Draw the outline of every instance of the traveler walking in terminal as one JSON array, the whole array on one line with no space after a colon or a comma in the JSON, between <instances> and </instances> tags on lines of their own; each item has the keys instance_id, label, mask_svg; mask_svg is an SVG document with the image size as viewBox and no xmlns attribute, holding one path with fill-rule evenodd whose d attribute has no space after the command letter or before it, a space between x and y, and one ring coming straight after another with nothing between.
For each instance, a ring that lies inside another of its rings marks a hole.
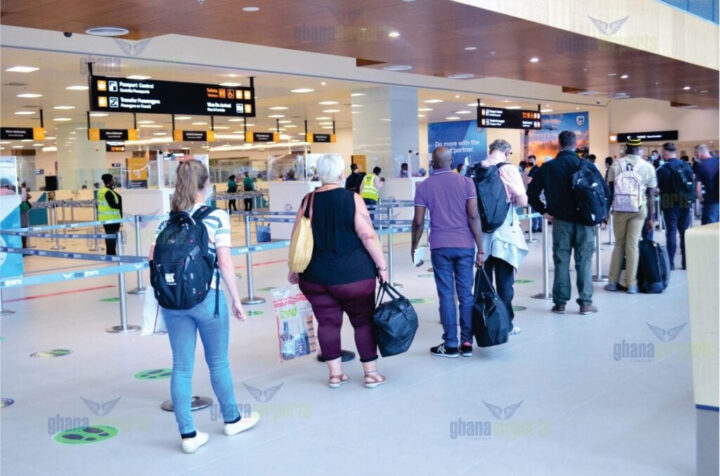
<instances>
[{"instance_id":1,"label":"traveler walking in terminal","mask_svg":"<svg viewBox=\"0 0 720 476\"><path fill-rule=\"evenodd\" d=\"M251 192L255 190L255 179L251 178L247 170L244 174L245 176L243 180L243 187L245 192ZM245 197L244 200L244 210L247 212L251 212L253 207L253 198L249 198Z\"/></svg>"},{"instance_id":2,"label":"traveler walking in terminal","mask_svg":"<svg viewBox=\"0 0 720 476\"><path fill-rule=\"evenodd\" d=\"M713 157L710 153L708 146L703 143L695 147L695 156L700 161L696 169L696 193L702 205L701 224L717 223L719 219L719 192L718 188L719 180L719 166L718 157Z\"/></svg>"},{"instance_id":3,"label":"traveler walking in terminal","mask_svg":"<svg viewBox=\"0 0 720 476\"><path fill-rule=\"evenodd\" d=\"M345 184L345 188L359 194L360 192L360 188L364 175L363 173L358 173L358 166L353 163L350 167L351 173L346 179Z\"/></svg>"},{"instance_id":4,"label":"traveler walking in terminal","mask_svg":"<svg viewBox=\"0 0 720 476\"><path fill-rule=\"evenodd\" d=\"M510 317L515 318L512 303L514 295L514 281L516 272L528 253L523 231L520 227L516 207L525 207L528 203L525 186L520 175L515 167L499 167L499 175L505 187L506 200L510 204L505 222L493 232L483 234L484 268L490 280L494 280L497 293L506 306ZM497 139L489 146L489 157L480 164L484 167L489 167L508 162L511 151L511 145L503 139ZM520 334L520 328L514 325L511 334Z\"/></svg>"},{"instance_id":5,"label":"traveler walking in terminal","mask_svg":"<svg viewBox=\"0 0 720 476\"><path fill-rule=\"evenodd\" d=\"M100 176L105 186L97 191L97 200L98 220L101 221L122 219L122 198L115 190L115 183L112 174L107 173ZM106 248L106 255L116 255L116 238L105 238ZM103 226L106 234L116 235L121 227L121 223L105 224Z\"/></svg>"},{"instance_id":6,"label":"traveler walking in terminal","mask_svg":"<svg viewBox=\"0 0 720 476\"><path fill-rule=\"evenodd\" d=\"M191 412L192 382L197 336L199 332L203 345L213 390L218 399L224 423L224 434L231 436L253 427L259 420L257 413L241 417L236 404L231 373L228 360L229 328L228 310L224 293L220 291L216 273L210 284L210 290L203 302L187 310L162 309L173 354L173 367L170 385L174 411L182 441L182 450L191 454L208 441L210 435L196 430ZM224 210L214 209L202 221L207 231L209 252L216 255L219 273L231 298L233 316L243 322L246 318L240 301L231 254L231 233L229 216ZM188 160L180 163L177 170L176 186L171 205L172 212L185 212L191 215L205 205L213 189L209 181L208 171L200 161ZM156 248L152 246L149 260L153 260ZM159 226L158 234L168 225L166 221Z\"/></svg>"},{"instance_id":7,"label":"traveler walking in terminal","mask_svg":"<svg viewBox=\"0 0 720 476\"><path fill-rule=\"evenodd\" d=\"M373 172L365 176L362 181L360 187L360 195L367 207L374 209L379 199L379 192L384 184L384 179L380 179L381 168L377 166L373 168ZM374 221L374 211L370 211L370 216Z\"/></svg>"},{"instance_id":8,"label":"traveler walking in terminal","mask_svg":"<svg viewBox=\"0 0 720 476\"><path fill-rule=\"evenodd\" d=\"M638 293L637 274L639 258L639 244L644 226L646 230L653 231L654 202L657 186L657 180L654 167L642 157L641 139L629 138L626 143L626 156L615 162L608 175L608 183L613 194L613 224L615 240L608 277L608 283L604 288L609 291L617 291L622 285L630 295ZM626 265L625 283L618 283L624 257Z\"/></svg>"},{"instance_id":9,"label":"traveler walking in terminal","mask_svg":"<svg viewBox=\"0 0 720 476\"><path fill-rule=\"evenodd\" d=\"M384 282L388 278L386 261L367 209L360 196L342 187L345 163L339 156L325 155L317 161L317 170L322 186L302 200L304 205L310 198L311 222L314 244L311 262L302 274L290 272L288 276L289 283L299 283L300 289L309 301L318 322L317 335L323 357L329 369L329 388L339 388L350 380L343 371L341 357L341 332L343 313L347 313L355 335L355 341L363 367L365 388L373 388L385 383L386 378L378 373L376 363L378 357L372 322L375 302L376 277ZM295 228L300 220L303 207L299 207Z\"/></svg>"},{"instance_id":10,"label":"traveler walking in terminal","mask_svg":"<svg viewBox=\"0 0 720 476\"><path fill-rule=\"evenodd\" d=\"M554 159L544 163L539 172L530 184L528 191L529 202L535 210L544 214L546 219L553 225L552 242L554 269L554 280L552 292L554 304L552 312L559 314L565 314L566 304L571 296L571 287L569 270L571 254L574 253L577 286L579 295L577 302L580 307L580 315L598 312L597 306L592 305L593 288L591 262L593 254L596 228L580 223L576 211L572 188L572 175L582 166L582 161L575 152L578 137L571 131L562 131L559 135L560 152ZM547 205L540 198L542 191L545 195ZM606 196L610 196L606 186Z\"/></svg>"},{"instance_id":11,"label":"traveler walking in terminal","mask_svg":"<svg viewBox=\"0 0 720 476\"><path fill-rule=\"evenodd\" d=\"M238 187L235 181L236 177L233 173L228 179L227 188L227 194L232 194L237 193ZM236 199L228 199L228 213L231 213L233 211L237 211L236 203Z\"/></svg>"},{"instance_id":12,"label":"traveler walking in terminal","mask_svg":"<svg viewBox=\"0 0 720 476\"><path fill-rule=\"evenodd\" d=\"M526 188L527 188L539 171L540 168L537 164L537 160L536 156L532 154L528 156L527 164L527 168L526 172L523 177ZM532 230L535 234L535 232L542 232L542 220L539 216L535 218L532 218ZM530 210L533 214L537 211L531 207Z\"/></svg>"},{"instance_id":13,"label":"traveler walking in terminal","mask_svg":"<svg viewBox=\"0 0 720 476\"><path fill-rule=\"evenodd\" d=\"M605 170L604 177L606 182L607 182L607 178L609 173L609 171L613 164L613 158L609 156L605 158Z\"/></svg>"},{"instance_id":14,"label":"traveler walking in terminal","mask_svg":"<svg viewBox=\"0 0 720 476\"><path fill-rule=\"evenodd\" d=\"M430 215L430 230L429 241L434 275L439 301L439 312L443 330L443 343L431 348L430 353L436 356L456 358L460 354L467 357L472 356L472 332L473 274L474 266L483 266L483 239L477 203L477 194L473 180L453 171L452 167L452 155L449 149L440 146L432 152L433 174L417 186L414 202L415 208L412 230L411 258L414 262L415 252L423 233L426 209ZM458 340L458 309L455 303L456 291L459 303L460 340Z\"/></svg>"},{"instance_id":15,"label":"traveler walking in terminal","mask_svg":"<svg viewBox=\"0 0 720 476\"><path fill-rule=\"evenodd\" d=\"M669 258L670 270L674 269L674 258L677 247L677 237L678 231L680 236L681 263L682 269L686 269L685 238L685 230L690 227L692 218L692 207L695 200L695 191L692 168L689 164L681 161L677 157L677 152L675 143L664 143L662 150L664 164L658 168L656 173L660 195L660 205L665 223L666 231L666 246Z\"/></svg>"},{"instance_id":16,"label":"traveler walking in terminal","mask_svg":"<svg viewBox=\"0 0 720 476\"><path fill-rule=\"evenodd\" d=\"M406 163L402 163L401 166L399 177L400 178L408 178L409 176L409 171L408 164Z\"/></svg>"}]
</instances>

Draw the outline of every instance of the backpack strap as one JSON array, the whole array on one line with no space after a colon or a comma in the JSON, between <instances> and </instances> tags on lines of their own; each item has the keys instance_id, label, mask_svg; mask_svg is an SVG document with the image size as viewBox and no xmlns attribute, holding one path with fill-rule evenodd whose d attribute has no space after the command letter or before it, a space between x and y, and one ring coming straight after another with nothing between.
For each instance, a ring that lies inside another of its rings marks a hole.
<instances>
[{"instance_id":1,"label":"backpack strap","mask_svg":"<svg viewBox=\"0 0 720 476\"><path fill-rule=\"evenodd\" d=\"M210 215L216 208L204 205L197 210L192 214L192 218L196 223L200 223L203 227L202 221ZM219 268L217 265L217 256L215 265L216 269L215 274L216 291L215 296L215 302L214 317L217 318L219 317L219 306L220 278Z\"/></svg>"},{"instance_id":2,"label":"backpack strap","mask_svg":"<svg viewBox=\"0 0 720 476\"><path fill-rule=\"evenodd\" d=\"M205 206L202 206L192 214L192 216L193 220L198 221L202 221L214 211L215 211L215 208L209 206L203 205Z\"/></svg>"}]
</instances>

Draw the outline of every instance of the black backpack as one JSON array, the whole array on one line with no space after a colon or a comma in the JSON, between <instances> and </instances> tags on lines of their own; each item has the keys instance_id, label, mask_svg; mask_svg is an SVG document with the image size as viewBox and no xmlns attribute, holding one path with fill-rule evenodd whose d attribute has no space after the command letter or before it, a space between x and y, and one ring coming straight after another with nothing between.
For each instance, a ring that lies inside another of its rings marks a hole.
<instances>
[{"instance_id":1,"label":"black backpack","mask_svg":"<svg viewBox=\"0 0 720 476\"><path fill-rule=\"evenodd\" d=\"M581 165L572 176L572 192L576 210L576 218L579 224L590 226L594 226L604 221L607 216L609 209L610 198L607 196L603 179L596 167L591 163L586 161L582 161Z\"/></svg>"},{"instance_id":2,"label":"black backpack","mask_svg":"<svg viewBox=\"0 0 720 476\"><path fill-rule=\"evenodd\" d=\"M506 162L488 167L484 167L479 164L475 164L470 171L470 175L474 181L477 193L478 209L480 214L482 230L485 233L492 233L496 230L504 223L507 216L510 205L507 200L505 188L499 174L499 170L501 166L510 165Z\"/></svg>"},{"instance_id":3,"label":"black backpack","mask_svg":"<svg viewBox=\"0 0 720 476\"><path fill-rule=\"evenodd\" d=\"M150 276L156 299L161 307L176 310L189 309L204 301L210 289L213 275L219 277L216 255L210 251L207 230L202 221L215 209L204 205L191 216L185 212L171 212L167 224L158 236L154 247L153 258L150 262ZM215 314L218 315L219 290L216 289Z\"/></svg>"},{"instance_id":4,"label":"black backpack","mask_svg":"<svg viewBox=\"0 0 720 476\"><path fill-rule=\"evenodd\" d=\"M690 208L695 198L695 193L692 170L691 170L682 163L676 168L669 165L671 164L666 164L672 171L671 176L672 192L677 198L671 201L673 206L678 206L682 208Z\"/></svg>"}]
</instances>

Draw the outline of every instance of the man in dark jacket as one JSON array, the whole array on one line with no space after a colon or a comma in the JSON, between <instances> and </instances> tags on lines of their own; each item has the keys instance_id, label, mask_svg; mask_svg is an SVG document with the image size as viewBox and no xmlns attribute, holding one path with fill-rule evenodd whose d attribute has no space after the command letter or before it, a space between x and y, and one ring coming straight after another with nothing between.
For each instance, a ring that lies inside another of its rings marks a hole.
<instances>
[{"instance_id":1,"label":"man in dark jacket","mask_svg":"<svg viewBox=\"0 0 720 476\"><path fill-rule=\"evenodd\" d=\"M361 173L358 173L358 166L355 164L351 164L350 168L352 173L346 178L345 188L359 194L360 192L360 186L363 180L365 174Z\"/></svg>"},{"instance_id":2,"label":"man in dark jacket","mask_svg":"<svg viewBox=\"0 0 720 476\"><path fill-rule=\"evenodd\" d=\"M579 223L572 191L572 175L584 164L576 153L577 139L572 131L562 131L559 136L560 151L555 159L545 163L530 183L528 191L529 202L534 209L543 214L548 221L553 224L553 246L554 282L552 291L554 304L552 312L564 315L566 304L571 296L571 287L569 269L571 255L574 251L577 284L579 295L577 302L580 307L580 314L584 315L597 312L597 307L592 304L593 286L591 265L594 248L596 228ZM604 185L606 197L611 195L609 189L598 172L599 181ZM540 197L543 191L546 199L544 204Z\"/></svg>"}]
</instances>

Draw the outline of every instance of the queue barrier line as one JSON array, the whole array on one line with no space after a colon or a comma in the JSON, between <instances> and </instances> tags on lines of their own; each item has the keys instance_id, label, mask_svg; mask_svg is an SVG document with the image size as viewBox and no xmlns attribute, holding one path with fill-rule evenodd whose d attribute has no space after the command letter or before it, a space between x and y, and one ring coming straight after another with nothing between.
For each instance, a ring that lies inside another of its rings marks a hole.
<instances>
[{"instance_id":1,"label":"queue barrier line","mask_svg":"<svg viewBox=\"0 0 720 476\"><path fill-rule=\"evenodd\" d=\"M133 218L126 218L122 219L99 221L68 223L61 225L34 226L34 227L19 228L8 230L0 230L0 234L5 234L9 231L36 232L55 230L71 228L71 229L78 228L92 227L97 225L118 224L132 222Z\"/></svg>"},{"instance_id":2,"label":"queue barrier line","mask_svg":"<svg viewBox=\"0 0 720 476\"><path fill-rule=\"evenodd\" d=\"M75 271L44 274L35 276L20 276L0 278L0 288L6 288L50 284L72 280L100 277L134 271L148 267L148 261L143 262L127 263L122 263L118 266L110 266L98 268L92 268Z\"/></svg>"},{"instance_id":3,"label":"queue barrier line","mask_svg":"<svg viewBox=\"0 0 720 476\"><path fill-rule=\"evenodd\" d=\"M41 250L0 246L0 252L33 256L39 256L55 258L78 259L93 261L98 261L114 263L132 263L141 262L147 259L140 256L134 256L130 255L122 256L113 256L85 253L69 252L46 250Z\"/></svg>"},{"instance_id":4,"label":"queue barrier line","mask_svg":"<svg viewBox=\"0 0 720 476\"><path fill-rule=\"evenodd\" d=\"M40 232L31 232L12 230L3 230L2 234L6 235L19 236L50 238L71 238L92 239L96 238L101 239L111 239L116 236L113 234L83 234L79 233L73 234L60 234Z\"/></svg>"}]
</instances>

